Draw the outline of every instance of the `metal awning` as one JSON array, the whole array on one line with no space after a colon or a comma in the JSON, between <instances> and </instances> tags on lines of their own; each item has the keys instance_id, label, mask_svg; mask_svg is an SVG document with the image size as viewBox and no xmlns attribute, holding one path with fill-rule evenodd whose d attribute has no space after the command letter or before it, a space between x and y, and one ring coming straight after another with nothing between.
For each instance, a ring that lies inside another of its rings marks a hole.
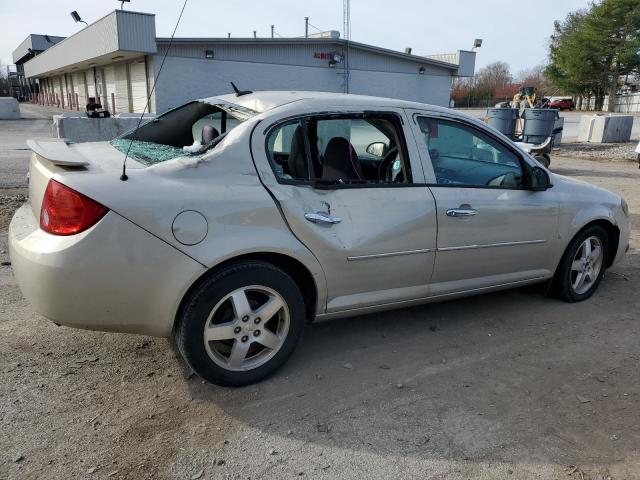
<instances>
[{"instance_id":1,"label":"metal awning","mask_svg":"<svg viewBox=\"0 0 640 480\"><path fill-rule=\"evenodd\" d=\"M141 55L156 53L157 49L155 38L155 16L151 14L116 10L53 46L24 64L25 77L38 77L54 75L111 63L137 57Z\"/></svg>"}]
</instances>

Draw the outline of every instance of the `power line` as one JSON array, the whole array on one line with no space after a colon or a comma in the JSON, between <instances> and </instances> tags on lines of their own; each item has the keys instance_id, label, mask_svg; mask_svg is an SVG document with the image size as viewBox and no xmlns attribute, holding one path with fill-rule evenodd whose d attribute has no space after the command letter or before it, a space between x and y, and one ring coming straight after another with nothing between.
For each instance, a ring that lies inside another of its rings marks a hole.
<instances>
[{"instance_id":1,"label":"power line","mask_svg":"<svg viewBox=\"0 0 640 480\"><path fill-rule=\"evenodd\" d=\"M308 25L315 29L319 32L321 32L326 31L315 26L309 22L308 21Z\"/></svg>"},{"instance_id":2,"label":"power line","mask_svg":"<svg viewBox=\"0 0 640 480\"><path fill-rule=\"evenodd\" d=\"M126 162L134 139L149 106L150 100L155 88L166 59L171 47L178 27L184 12L186 6L189 0L184 0L183 5L171 36L169 44L165 52L157 74L154 79L154 82L147 98L147 101L131 139L123 162L122 174L120 179L125 182L128 178L126 174Z\"/></svg>"}]
</instances>

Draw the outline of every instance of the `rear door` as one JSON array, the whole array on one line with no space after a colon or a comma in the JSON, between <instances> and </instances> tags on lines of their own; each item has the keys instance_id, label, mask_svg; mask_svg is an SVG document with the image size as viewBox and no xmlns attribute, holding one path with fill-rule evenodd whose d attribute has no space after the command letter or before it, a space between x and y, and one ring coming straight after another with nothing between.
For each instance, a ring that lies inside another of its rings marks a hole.
<instances>
[{"instance_id":1,"label":"rear door","mask_svg":"<svg viewBox=\"0 0 640 480\"><path fill-rule=\"evenodd\" d=\"M552 276L555 269L555 256L547 253L556 250L558 227L558 206L554 190L536 191L526 188L527 164L521 154L507 143L496 137L488 130L454 116L414 111L411 122L425 162L425 174L437 204L438 232L436 261L432 281L432 294L436 295L513 283Z\"/></svg>"},{"instance_id":2,"label":"rear door","mask_svg":"<svg viewBox=\"0 0 640 480\"><path fill-rule=\"evenodd\" d=\"M263 182L278 203L293 234L313 252L324 269L328 287L327 312L333 312L422 298L428 295L428 284L433 268L436 239L436 212L433 197L424 184L424 178L415 143L402 110L387 110L380 112L304 115L273 125L262 132L253 131L252 149Z\"/></svg>"}]
</instances>

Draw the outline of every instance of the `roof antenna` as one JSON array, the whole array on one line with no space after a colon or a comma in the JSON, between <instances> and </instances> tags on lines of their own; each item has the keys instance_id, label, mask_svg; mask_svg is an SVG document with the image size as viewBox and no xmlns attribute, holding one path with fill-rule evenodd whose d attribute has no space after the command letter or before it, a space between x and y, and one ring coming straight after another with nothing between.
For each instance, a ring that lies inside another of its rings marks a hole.
<instances>
[{"instance_id":1,"label":"roof antenna","mask_svg":"<svg viewBox=\"0 0 640 480\"><path fill-rule=\"evenodd\" d=\"M128 177L126 173L126 162L131 149L132 144L136 136L136 134L141 124L145 114L149 106L150 100L153 93L167 56L172 46L173 40L187 4L189 0L184 0L182 8L170 39L169 44L165 52L157 74L156 75L146 103L135 130L131 136L129 145L123 162L122 171L120 178L121 181L127 181Z\"/></svg>"},{"instance_id":2,"label":"roof antenna","mask_svg":"<svg viewBox=\"0 0 640 480\"><path fill-rule=\"evenodd\" d=\"M236 97L239 97L245 95L251 94L254 92L252 91L247 90L243 91L239 90L236 85L232 82L230 82L233 89L236 95Z\"/></svg>"}]
</instances>

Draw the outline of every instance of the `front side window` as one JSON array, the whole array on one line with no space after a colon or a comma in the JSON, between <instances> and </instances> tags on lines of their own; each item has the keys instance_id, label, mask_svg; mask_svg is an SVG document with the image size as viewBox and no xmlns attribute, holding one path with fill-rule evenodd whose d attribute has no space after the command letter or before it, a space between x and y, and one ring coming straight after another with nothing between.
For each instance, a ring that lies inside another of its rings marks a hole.
<instances>
[{"instance_id":1,"label":"front side window","mask_svg":"<svg viewBox=\"0 0 640 480\"><path fill-rule=\"evenodd\" d=\"M524 186L523 171L518 155L490 136L476 129L466 125L438 118L418 117L417 122L427 147L438 185L459 185L485 187L520 188Z\"/></svg>"},{"instance_id":2,"label":"front side window","mask_svg":"<svg viewBox=\"0 0 640 480\"><path fill-rule=\"evenodd\" d=\"M355 115L342 117L313 117L300 119L278 126L270 132L267 138L267 153L277 178L281 183L310 182L327 185L359 185L402 184L410 183L410 170L399 121L393 115Z\"/></svg>"}]
</instances>

